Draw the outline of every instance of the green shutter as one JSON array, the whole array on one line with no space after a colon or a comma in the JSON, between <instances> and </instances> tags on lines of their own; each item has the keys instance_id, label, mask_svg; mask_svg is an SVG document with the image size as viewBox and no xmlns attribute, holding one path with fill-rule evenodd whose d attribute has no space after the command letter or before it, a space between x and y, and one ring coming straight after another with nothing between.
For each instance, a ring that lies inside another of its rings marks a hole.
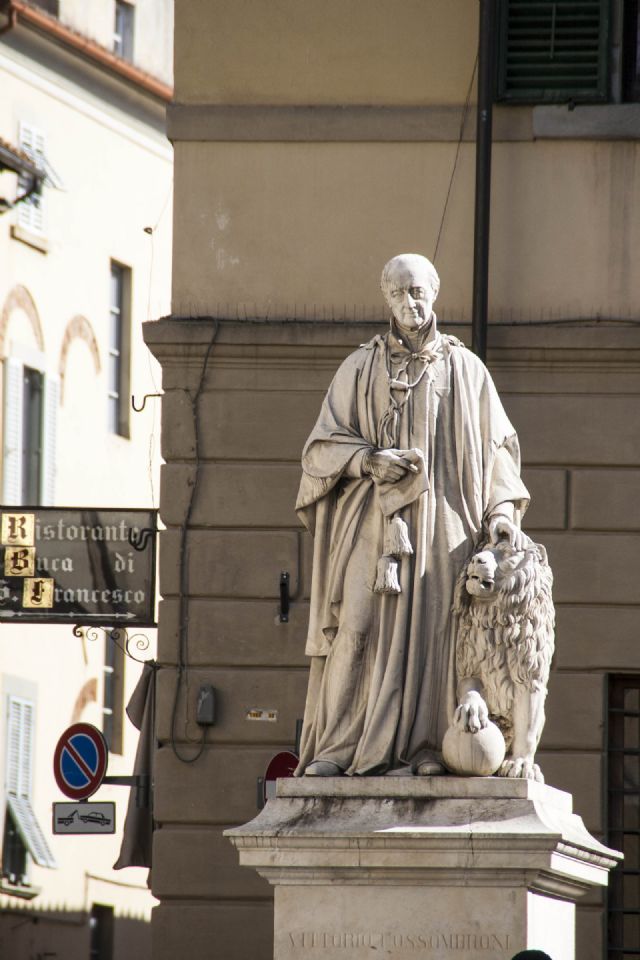
<instances>
[{"instance_id":1,"label":"green shutter","mask_svg":"<svg viewBox=\"0 0 640 960\"><path fill-rule=\"evenodd\" d=\"M500 45L498 67L498 99L519 102L596 102L608 99L608 38L609 0L500 0Z\"/></svg>"}]
</instances>

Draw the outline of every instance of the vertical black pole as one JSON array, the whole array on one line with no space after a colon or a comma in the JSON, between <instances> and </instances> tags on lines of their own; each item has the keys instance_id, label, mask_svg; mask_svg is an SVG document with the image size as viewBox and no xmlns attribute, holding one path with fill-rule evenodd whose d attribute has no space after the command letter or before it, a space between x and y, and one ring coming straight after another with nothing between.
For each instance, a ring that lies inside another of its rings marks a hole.
<instances>
[{"instance_id":1,"label":"vertical black pole","mask_svg":"<svg viewBox=\"0 0 640 960\"><path fill-rule=\"evenodd\" d=\"M496 0L480 0L480 10L478 66L478 92L476 146L476 171L472 327L472 349L484 362L486 358L488 301L489 255L492 133L492 111L494 80L494 62L496 19L495 14Z\"/></svg>"}]
</instances>

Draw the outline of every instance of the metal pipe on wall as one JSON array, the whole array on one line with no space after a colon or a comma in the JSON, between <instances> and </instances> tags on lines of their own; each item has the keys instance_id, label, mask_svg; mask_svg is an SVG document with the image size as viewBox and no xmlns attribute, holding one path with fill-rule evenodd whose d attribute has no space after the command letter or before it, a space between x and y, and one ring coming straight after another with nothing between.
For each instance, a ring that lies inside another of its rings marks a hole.
<instances>
[{"instance_id":1,"label":"metal pipe on wall","mask_svg":"<svg viewBox=\"0 0 640 960\"><path fill-rule=\"evenodd\" d=\"M479 44L478 59L478 94L477 107L474 251L472 312L472 349L484 361L486 357L488 300L490 219L492 135L492 114L494 79L496 15L496 0L480 0Z\"/></svg>"}]
</instances>

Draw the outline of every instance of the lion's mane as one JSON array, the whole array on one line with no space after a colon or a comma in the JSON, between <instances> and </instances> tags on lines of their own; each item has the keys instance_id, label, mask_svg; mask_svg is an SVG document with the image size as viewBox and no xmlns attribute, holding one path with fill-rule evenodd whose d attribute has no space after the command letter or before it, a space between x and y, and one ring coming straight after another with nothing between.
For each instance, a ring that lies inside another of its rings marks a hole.
<instances>
[{"instance_id":1,"label":"lion's mane","mask_svg":"<svg viewBox=\"0 0 640 960\"><path fill-rule=\"evenodd\" d=\"M524 551L523 559L515 570L496 579L496 589L490 599L471 596L466 589L467 563L457 579L454 595L453 611L458 617L456 645L456 666L458 680L475 677L482 681L491 718L502 730L509 746L515 688L523 685L531 691L546 690L554 647L555 616L552 595L553 576L543 547L533 544Z\"/></svg>"}]
</instances>

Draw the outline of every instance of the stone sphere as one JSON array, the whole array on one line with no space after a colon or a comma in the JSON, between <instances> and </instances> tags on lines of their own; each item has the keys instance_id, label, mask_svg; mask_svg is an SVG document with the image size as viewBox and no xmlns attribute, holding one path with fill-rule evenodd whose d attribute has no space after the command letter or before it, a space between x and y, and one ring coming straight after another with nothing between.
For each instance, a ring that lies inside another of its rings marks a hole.
<instances>
[{"instance_id":1,"label":"stone sphere","mask_svg":"<svg viewBox=\"0 0 640 960\"><path fill-rule=\"evenodd\" d=\"M461 726L451 725L445 734L442 746L443 761L451 772L461 776L489 776L495 774L504 760L506 749L504 738L499 728L491 720L485 728L473 733L464 730Z\"/></svg>"}]
</instances>

